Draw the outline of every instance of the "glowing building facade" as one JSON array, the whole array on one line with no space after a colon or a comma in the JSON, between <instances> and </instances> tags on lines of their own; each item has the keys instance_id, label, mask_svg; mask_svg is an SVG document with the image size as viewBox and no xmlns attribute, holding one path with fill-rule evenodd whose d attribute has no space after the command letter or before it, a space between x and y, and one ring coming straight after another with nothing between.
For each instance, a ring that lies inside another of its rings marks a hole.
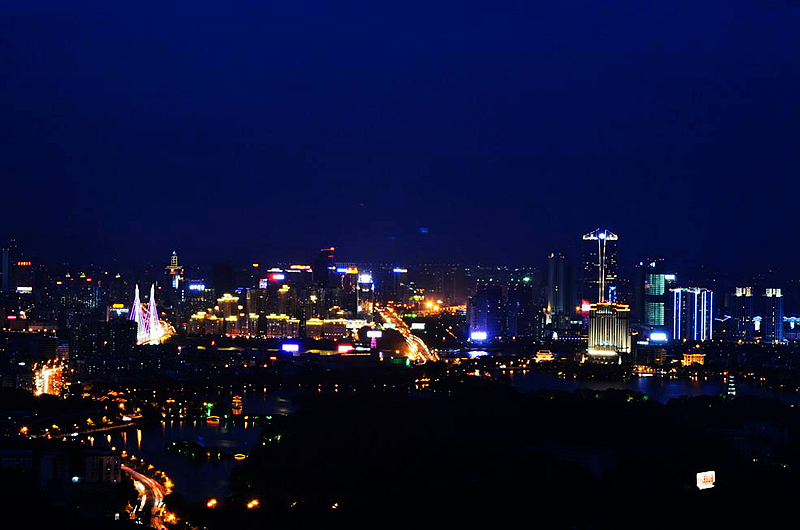
<instances>
[{"instance_id":1,"label":"glowing building facade","mask_svg":"<svg viewBox=\"0 0 800 530\"><path fill-rule=\"evenodd\" d=\"M754 337L753 302L753 291L752 287L736 287L732 300L733 317L735 321L735 326L734 337L746 341L752 341Z\"/></svg>"},{"instance_id":2,"label":"glowing building facade","mask_svg":"<svg viewBox=\"0 0 800 530\"><path fill-rule=\"evenodd\" d=\"M672 313L672 331L674 340L680 340L684 339L698 341L704 341L713 339L713 291L705 288L689 287L691 288L677 288L670 290L673 294Z\"/></svg>"},{"instance_id":3,"label":"glowing building facade","mask_svg":"<svg viewBox=\"0 0 800 530\"><path fill-rule=\"evenodd\" d=\"M603 302L591 305L589 316L588 359L595 361L621 363L623 355L630 354L631 350L630 319L630 309L627 305L608 302Z\"/></svg>"},{"instance_id":4,"label":"glowing building facade","mask_svg":"<svg viewBox=\"0 0 800 530\"><path fill-rule=\"evenodd\" d=\"M767 288L764 295L765 303L765 312L761 322L763 342L772 343L779 343L784 341L783 330L783 297L781 289L777 288Z\"/></svg>"}]
</instances>

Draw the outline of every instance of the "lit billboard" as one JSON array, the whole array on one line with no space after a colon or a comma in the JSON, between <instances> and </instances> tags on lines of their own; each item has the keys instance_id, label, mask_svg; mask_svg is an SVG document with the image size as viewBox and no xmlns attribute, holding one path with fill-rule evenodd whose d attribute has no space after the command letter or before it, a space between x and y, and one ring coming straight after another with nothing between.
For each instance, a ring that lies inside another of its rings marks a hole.
<instances>
[{"instance_id":1,"label":"lit billboard","mask_svg":"<svg viewBox=\"0 0 800 530\"><path fill-rule=\"evenodd\" d=\"M715 484L715 471L704 471L696 474L696 482L697 488L701 490L713 488Z\"/></svg>"},{"instance_id":2,"label":"lit billboard","mask_svg":"<svg viewBox=\"0 0 800 530\"><path fill-rule=\"evenodd\" d=\"M470 339L474 341L485 341L488 337L487 332L483 331L475 331L470 334Z\"/></svg>"}]
</instances>

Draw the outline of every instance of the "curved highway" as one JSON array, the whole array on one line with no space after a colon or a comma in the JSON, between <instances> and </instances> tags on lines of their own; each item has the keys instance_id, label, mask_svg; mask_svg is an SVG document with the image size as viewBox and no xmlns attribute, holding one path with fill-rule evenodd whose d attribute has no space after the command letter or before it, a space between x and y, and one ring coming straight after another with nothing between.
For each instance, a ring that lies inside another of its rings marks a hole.
<instances>
[{"instance_id":1,"label":"curved highway","mask_svg":"<svg viewBox=\"0 0 800 530\"><path fill-rule=\"evenodd\" d=\"M408 347L408 358L412 361L426 362L429 361L439 361L438 355L430 350L424 341L412 333L409 327L396 312L393 308L387 307L376 307L376 310L384 321L393 324L395 328L404 338Z\"/></svg>"},{"instance_id":2,"label":"curved highway","mask_svg":"<svg viewBox=\"0 0 800 530\"><path fill-rule=\"evenodd\" d=\"M151 505L150 526L159 530L166 530L167 528L161 518L163 511L163 501L166 494L166 488L159 482L127 466L122 465L121 470L130 475L132 479L140 483L142 487L138 489L140 493L139 498L142 510L149 501Z\"/></svg>"}]
</instances>

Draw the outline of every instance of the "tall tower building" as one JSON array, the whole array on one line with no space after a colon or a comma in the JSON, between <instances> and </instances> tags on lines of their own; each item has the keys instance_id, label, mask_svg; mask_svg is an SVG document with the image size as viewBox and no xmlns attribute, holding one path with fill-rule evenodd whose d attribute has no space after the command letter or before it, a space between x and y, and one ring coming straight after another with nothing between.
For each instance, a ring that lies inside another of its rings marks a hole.
<instances>
[{"instance_id":1,"label":"tall tower building","mask_svg":"<svg viewBox=\"0 0 800 530\"><path fill-rule=\"evenodd\" d=\"M732 301L733 317L735 321L735 335L738 339L746 341L752 341L754 333L753 308L753 291L752 287L736 287Z\"/></svg>"},{"instance_id":2,"label":"tall tower building","mask_svg":"<svg viewBox=\"0 0 800 530\"><path fill-rule=\"evenodd\" d=\"M676 288L671 290L673 294L672 325L672 339L677 340L685 339L699 341L711 340L713 336L713 291L705 288Z\"/></svg>"},{"instance_id":3,"label":"tall tower building","mask_svg":"<svg viewBox=\"0 0 800 530\"><path fill-rule=\"evenodd\" d=\"M183 272L184 272L183 267L179 265L178 261L178 257L176 251L174 251L170 257L170 264L166 267L166 271L169 276L170 282L171 287L176 291L179 287L179 283L182 278Z\"/></svg>"},{"instance_id":4,"label":"tall tower building","mask_svg":"<svg viewBox=\"0 0 800 530\"><path fill-rule=\"evenodd\" d=\"M555 252L548 255L547 266L546 309L547 323L552 325L554 329L565 329L569 327L570 317L574 314L575 306L579 304L580 300L576 299L574 269L567 261L562 253Z\"/></svg>"},{"instance_id":5,"label":"tall tower building","mask_svg":"<svg viewBox=\"0 0 800 530\"><path fill-rule=\"evenodd\" d=\"M375 294L375 289L372 274L363 272L358 275L357 294L357 314L371 319L373 314Z\"/></svg>"},{"instance_id":6,"label":"tall tower building","mask_svg":"<svg viewBox=\"0 0 800 530\"><path fill-rule=\"evenodd\" d=\"M642 317L642 323L646 325L655 327L664 326L666 322L667 306L667 275L665 269L665 260L662 258L646 261L644 265L643 284Z\"/></svg>"},{"instance_id":7,"label":"tall tower building","mask_svg":"<svg viewBox=\"0 0 800 530\"><path fill-rule=\"evenodd\" d=\"M588 356L590 360L616 363L620 364L622 360L622 355L631 353L630 316L630 309L627 305L608 302L601 302L590 306L589 319Z\"/></svg>"},{"instance_id":8,"label":"tall tower building","mask_svg":"<svg viewBox=\"0 0 800 530\"><path fill-rule=\"evenodd\" d=\"M2 275L2 292L10 292L14 286L11 276L15 264L17 244L16 246L16 240L12 238L7 245L2 248L2 252L0 254L0 272Z\"/></svg>"},{"instance_id":9,"label":"tall tower building","mask_svg":"<svg viewBox=\"0 0 800 530\"><path fill-rule=\"evenodd\" d=\"M603 302L609 301L616 302L616 297L618 270L617 263L617 242L619 237L607 229L598 229L583 236L583 298L590 301Z\"/></svg>"},{"instance_id":10,"label":"tall tower building","mask_svg":"<svg viewBox=\"0 0 800 530\"><path fill-rule=\"evenodd\" d=\"M468 319L470 336L476 333L485 334L486 339L493 339L503 334L503 298L501 286L492 284L479 284L476 294L468 300Z\"/></svg>"},{"instance_id":11,"label":"tall tower building","mask_svg":"<svg viewBox=\"0 0 800 530\"><path fill-rule=\"evenodd\" d=\"M329 247L320 250L312 265L313 280L318 287L329 288L337 287L334 284L335 270L334 261L335 251L335 247Z\"/></svg>"},{"instance_id":12,"label":"tall tower building","mask_svg":"<svg viewBox=\"0 0 800 530\"><path fill-rule=\"evenodd\" d=\"M523 282L510 286L508 290L506 309L507 319L507 332L510 337L525 337L534 335L536 310L535 312L533 289L528 283Z\"/></svg>"},{"instance_id":13,"label":"tall tower building","mask_svg":"<svg viewBox=\"0 0 800 530\"><path fill-rule=\"evenodd\" d=\"M763 341L766 343L774 343L783 342L783 296L780 288L767 288L764 295L766 303L765 312L761 324Z\"/></svg>"}]
</instances>

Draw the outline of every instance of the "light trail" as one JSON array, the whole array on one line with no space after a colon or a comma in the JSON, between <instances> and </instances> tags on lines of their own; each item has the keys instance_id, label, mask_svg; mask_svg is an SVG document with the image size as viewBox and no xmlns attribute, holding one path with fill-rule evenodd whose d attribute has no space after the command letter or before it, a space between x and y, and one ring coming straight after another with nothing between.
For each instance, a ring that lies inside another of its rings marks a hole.
<instances>
[{"instance_id":1,"label":"light trail","mask_svg":"<svg viewBox=\"0 0 800 530\"><path fill-rule=\"evenodd\" d=\"M404 338L408 347L408 358L413 361L425 362L432 361L438 361L439 357L436 353L431 351L425 343L418 337L411 332L410 328L392 308L376 307L378 313L385 322L394 324L395 328Z\"/></svg>"},{"instance_id":2,"label":"light trail","mask_svg":"<svg viewBox=\"0 0 800 530\"><path fill-rule=\"evenodd\" d=\"M150 525L158 530L165 530L168 528L162 521L161 516L164 510L164 498L166 494L166 487L159 482L127 466L122 465L121 470L130 475L132 479L141 484L141 488L137 486L137 491L139 491L141 505L143 508L149 499L152 505Z\"/></svg>"}]
</instances>

